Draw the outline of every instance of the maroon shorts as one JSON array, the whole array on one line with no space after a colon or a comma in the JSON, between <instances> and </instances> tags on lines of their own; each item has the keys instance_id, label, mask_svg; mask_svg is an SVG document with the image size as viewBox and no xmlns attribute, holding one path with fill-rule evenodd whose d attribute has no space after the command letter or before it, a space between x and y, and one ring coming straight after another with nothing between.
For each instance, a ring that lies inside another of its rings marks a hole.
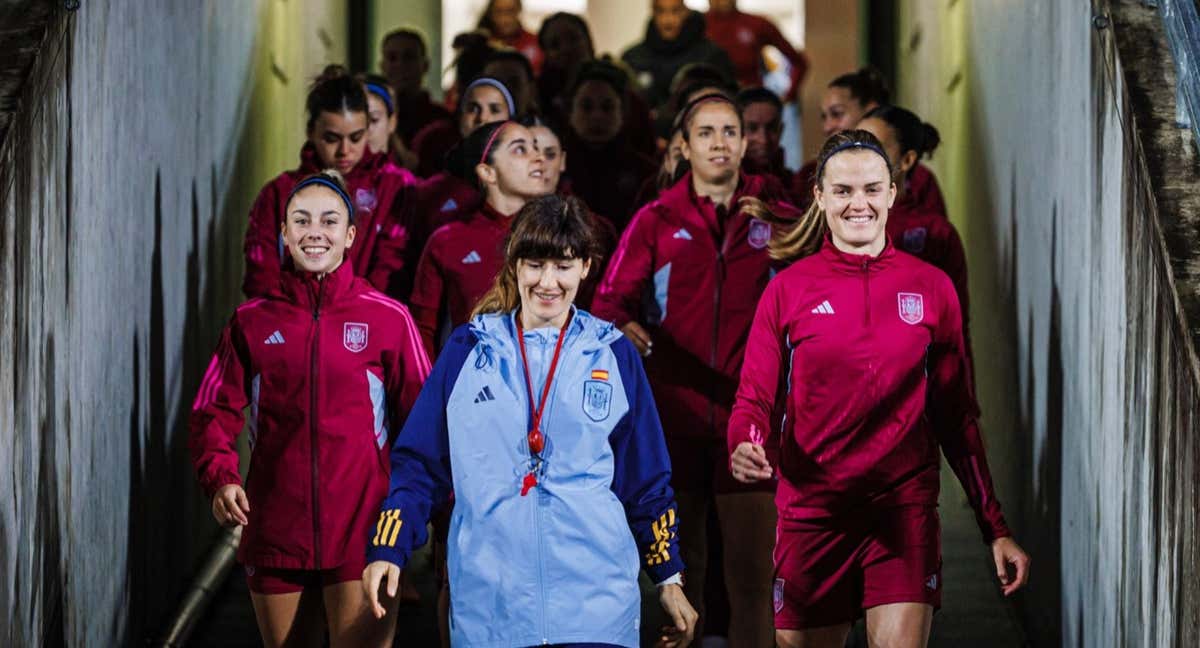
<instances>
[{"instance_id":1,"label":"maroon shorts","mask_svg":"<svg viewBox=\"0 0 1200 648\"><path fill-rule=\"evenodd\" d=\"M764 492L773 493L776 488L776 481L771 479L749 484L740 482L732 476L728 448L725 440L695 437L668 436L666 439L672 470L671 486L674 490L688 492L709 492L719 495L726 494Z\"/></svg>"},{"instance_id":2,"label":"maroon shorts","mask_svg":"<svg viewBox=\"0 0 1200 648\"><path fill-rule=\"evenodd\" d=\"M850 623L860 617L865 609L890 603L913 602L940 608L942 587L939 519L936 507L919 505L890 508L852 516L806 520L780 520L774 554L775 574L773 593L776 629L796 630Z\"/></svg>"},{"instance_id":3,"label":"maroon shorts","mask_svg":"<svg viewBox=\"0 0 1200 648\"><path fill-rule=\"evenodd\" d=\"M361 579L365 566L365 554L360 561L350 561L336 568L319 570L287 569L250 566L244 566L249 590L254 593L267 595L297 593L309 588L322 588L340 583Z\"/></svg>"}]
</instances>

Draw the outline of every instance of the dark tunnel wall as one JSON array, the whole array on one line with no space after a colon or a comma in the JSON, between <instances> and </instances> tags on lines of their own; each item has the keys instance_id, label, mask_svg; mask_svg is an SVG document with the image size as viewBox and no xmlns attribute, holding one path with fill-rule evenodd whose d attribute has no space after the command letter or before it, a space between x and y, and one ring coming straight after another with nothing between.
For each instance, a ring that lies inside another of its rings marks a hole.
<instances>
[{"instance_id":1,"label":"dark tunnel wall","mask_svg":"<svg viewBox=\"0 0 1200 648\"><path fill-rule=\"evenodd\" d=\"M1197 549L1197 409L1200 403L1192 332L1200 312L1186 297L1195 293L1199 165L1190 134L1174 125L1174 75L1155 10L1138 1L999 2L901 2L898 38L899 98L940 129L944 144L932 162L945 188L952 218L963 233L971 270L972 324L989 452L995 462L1001 497L1034 566L1030 589L1017 600L1030 636L1040 646L1198 646Z\"/></svg>"},{"instance_id":2,"label":"dark tunnel wall","mask_svg":"<svg viewBox=\"0 0 1200 648\"><path fill-rule=\"evenodd\" d=\"M186 452L186 412L218 333L240 296L241 239L249 203L266 179L294 165L303 136L302 105L306 87L323 63L344 56L345 10L338 1L152 2L88 2L51 22L0 155L0 338L0 475L0 645L138 645L160 633L216 529L197 491Z\"/></svg>"}]
</instances>

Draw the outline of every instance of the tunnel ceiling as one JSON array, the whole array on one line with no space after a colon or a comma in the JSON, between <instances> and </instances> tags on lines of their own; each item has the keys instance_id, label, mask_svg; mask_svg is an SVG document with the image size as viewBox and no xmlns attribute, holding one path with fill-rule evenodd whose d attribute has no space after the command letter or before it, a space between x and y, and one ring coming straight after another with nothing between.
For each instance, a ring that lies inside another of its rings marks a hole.
<instances>
[{"instance_id":1,"label":"tunnel ceiling","mask_svg":"<svg viewBox=\"0 0 1200 648\"><path fill-rule=\"evenodd\" d=\"M10 125L18 106L18 101L34 61L43 42L46 28L54 12L56 0L0 0L0 145L4 142Z\"/></svg>"}]
</instances>

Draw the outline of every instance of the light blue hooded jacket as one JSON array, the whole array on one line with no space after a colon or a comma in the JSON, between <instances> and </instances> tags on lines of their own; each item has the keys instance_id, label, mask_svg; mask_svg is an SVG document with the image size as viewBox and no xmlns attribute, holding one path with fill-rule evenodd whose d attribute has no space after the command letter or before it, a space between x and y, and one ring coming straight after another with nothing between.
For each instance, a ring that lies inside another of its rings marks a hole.
<instances>
[{"instance_id":1,"label":"light blue hooded jacket","mask_svg":"<svg viewBox=\"0 0 1200 648\"><path fill-rule=\"evenodd\" d=\"M513 313L481 315L452 333L393 447L390 489L368 548L368 561L385 560L403 567L413 549L424 544L429 513L447 501L453 489L454 503L448 542L452 644L457 647L513 647L566 643L599 643L638 646L640 599L637 577L641 568L657 583L683 570L676 539L676 512L665 440L638 351L612 324L575 309L568 328L542 422L546 445L538 486L523 497L519 490L531 464L527 440L531 416ZM524 332L535 397L540 397L559 331L545 328Z\"/></svg>"}]
</instances>

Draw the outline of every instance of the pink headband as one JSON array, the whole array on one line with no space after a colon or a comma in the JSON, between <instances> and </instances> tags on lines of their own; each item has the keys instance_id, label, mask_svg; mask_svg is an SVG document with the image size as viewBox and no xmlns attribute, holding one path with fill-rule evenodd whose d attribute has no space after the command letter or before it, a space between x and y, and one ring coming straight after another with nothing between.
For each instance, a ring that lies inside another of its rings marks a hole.
<instances>
[{"instance_id":1,"label":"pink headband","mask_svg":"<svg viewBox=\"0 0 1200 648\"><path fill-rule=\"evenodd\" d=\"M481 164L485 164L492 147L499 135L511 121L505 121L500 124L489 138L484 148L480 159L478 163Z\"/></svg>"}]
</instances>

